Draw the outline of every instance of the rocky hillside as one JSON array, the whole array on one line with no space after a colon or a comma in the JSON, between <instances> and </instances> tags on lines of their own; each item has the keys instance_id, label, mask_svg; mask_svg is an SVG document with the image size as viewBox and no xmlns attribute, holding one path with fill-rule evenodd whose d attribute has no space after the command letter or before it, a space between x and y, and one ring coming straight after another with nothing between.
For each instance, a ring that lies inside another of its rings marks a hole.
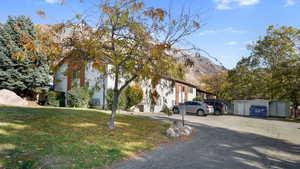
<instances>
[{"instance_id":1,"label":"rocky hillside","mask_svg":"<svg viewBox=\"0 0 300 169\"><path fill-rule=\"evenodd\" d=\"M189 67L184 80L195 85L199 86L200 84L199 79L204 76L207 75L211 75L216 74L222 71L227 70L222 66L218 65L214 63L208 58L207 57L193 54L194 55L189 55L188 57L193 63L193 65L190 69Z\"/></svg>"}]
</instances>

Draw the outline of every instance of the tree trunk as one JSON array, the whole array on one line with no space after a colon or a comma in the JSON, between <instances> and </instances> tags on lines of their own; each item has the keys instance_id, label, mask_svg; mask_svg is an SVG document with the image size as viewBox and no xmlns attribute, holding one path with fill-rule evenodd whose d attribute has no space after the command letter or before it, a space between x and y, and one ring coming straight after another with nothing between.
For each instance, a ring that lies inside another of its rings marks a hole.
<instances>
[{"instance_id":1,"label":"tree trunk","mask_svg":"<svg viewBox=\"0 0 300 169\"><path fill-rule=\"evenodd\" d=\"M112 110L110 122L109 127L110 129L114 129L115 128L114 121L115 123L116 112L118 108L119 97L118 90L116 90L114 89L113 95Z\"/></svg>"},{"instance_id":2,"label":"tree trunk","mask_svg":"<svg viewBox=\"0 0 300 169\"><path fill-rule=\"evenodd\" d=\"M107 109L106 104L106 86L105 81L106 77L103 77L103 87L102 85L103 89L103 107L102 105L103 110L106 110Z\"/></svg>"},{"instance_id":3,"label":"tree trunk","mask_svg":"<svg viewBox=\"0 0 300 169\"><path fill-rule=\"evenodd\" d=\"M297 115L297 110L299 105L297 96L296 93L298 92L294 90L291 95L291 99L293 106L293 118L298 118L296 117Z\"/></svg>"},{"instance_id":4,"label":"tree trunk","mask_svg":"<svg viewBox=\"0 0 300 169\"><path fill-rule=\"evenodd\" d=\"M119 97L119 93L120 91L118 89L118 84L119 76L118 71L116 71L115 76L115 80L113 94L112 109L111 117L109 125L110 130L111 129L115 129L115 124L114 124L116 116L116 112L118 108Z\"/></svg>"},{"instance_id":5,"label":"tree trunk","mask_svg":"<svg viewBox=\"0 0 300 169\"><path fill-rule=\"evenodd\" d=\"M294 105L294 111L293 109L294 115L295 120L297 117L297 112L299 104L297 101L293 103Z\"/></svg>"}]
</instances>

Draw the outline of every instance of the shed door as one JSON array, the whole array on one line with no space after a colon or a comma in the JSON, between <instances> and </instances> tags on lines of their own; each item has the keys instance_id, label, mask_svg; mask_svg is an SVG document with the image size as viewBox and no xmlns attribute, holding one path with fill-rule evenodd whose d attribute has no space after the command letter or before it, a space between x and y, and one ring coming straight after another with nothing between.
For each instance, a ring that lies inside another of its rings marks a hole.
<instances>
[{"instance_id":1,"label":"shed door","mask_svg":"<svg viewBox=\"0 0 300 169\"><path fill-rule=\"evenodd\" d=\"M244 115L244 104L242 103L237 103L237 111L238 115Z\"/></svg>"}]
</instances>

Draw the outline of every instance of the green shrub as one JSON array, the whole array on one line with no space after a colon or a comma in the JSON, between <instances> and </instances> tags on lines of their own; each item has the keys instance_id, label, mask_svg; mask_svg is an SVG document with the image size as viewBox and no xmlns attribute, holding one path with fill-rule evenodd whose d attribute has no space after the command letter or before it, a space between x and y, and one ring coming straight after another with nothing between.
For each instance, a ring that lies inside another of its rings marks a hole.
<instances>
[{"instance_id":1,"label":"green shrub","mask_svg":"<svg viewBox=\"0 0 300 169\"><path fill-rule=\"evenodd\" d=\"M134 106L135 106L142 102L143 98L144 97L142 88L138 85L131 85L133 86L129 86L125 89L124 93L125 92L126 101L126 105L125 109L127 110Z\"/></svg>"},{"instance_id":2,"label":"green shrub","mask_svg":"<svg viewBox=\"0 0 300 169\"><path fill-rule=\"evenodd\" d=\"M49 91L48 94L47 98L46 105L57 107L61 106L60 105L59 95L61 95L57 92L53 91Z\"/></svg>"},{"instance_id":3,"label":"green shrub","mask_svg":"<svg viewBox=\"0 0 300 169\"><path fill-rule=\"evenodd\" d=\"M90 99L90 93L87 89L83 88L72 88L72 89L68 91L67 97L68 105L72 107L88 107Z\"/></svg>"},{"instance_id":4,"label":"green shrub","mask_svg":"<svg viewBox=\"0 0 300 169\"><path fill-rule=\"evenodd\" d=\"M204 101L204 100L203 96L198 96L200 95L196 96L193 100L194 101Z\"/></svg>"},{"instance_id":5,"label":"green shrub","mask_svg":"<svg viewBox=\"0 0 300 169\"><path fill-rule=\"evenodd\" d=\"M107 102L107 107L110 111L112 109L113 93L113 88L112 90L111 88L107 90L107 94L106 98ZM120 94L118 108L121 109L125 109L126 105L125 107L126 103L126 98L124 92L123 92Z\"/></svg>"},{"instance_id":6,"label":"green shrub","mask_svg":"<svg viewBox=\"0 0 300 169\"><path fill-rule=\"evenodd\" d=\"M64 92L52 91L42 91L44 92L40 93L38 102L39 102L40 105L52 106L57 107L64 107L65 105L65 99Z\"/></svg>"},{"instance_id":7,"label":"green shrub","mask_svg":"<svg viewBox=\"0 0 300 169\"><path fill-rule=\"evenodd\" d=\"M161 112L162 112L167 115L169 116L173 115L173 111L172 111L165 105L164 105Z\"/></svg>"}]
</instances>

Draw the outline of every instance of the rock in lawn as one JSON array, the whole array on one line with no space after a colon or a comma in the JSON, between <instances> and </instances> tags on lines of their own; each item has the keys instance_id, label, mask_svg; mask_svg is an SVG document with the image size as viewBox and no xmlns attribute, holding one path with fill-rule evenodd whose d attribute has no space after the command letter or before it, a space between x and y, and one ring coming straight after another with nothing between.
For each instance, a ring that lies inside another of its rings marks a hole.
<instances>
[{"instance_id":1,"label":"rock in lawn","mask_svg":"<svg viewBox=\"0 0 300 169\"><path fill-rule=\"evenodd\" d=\"M183 131L183 135L190 135L192 131L186 128L184 128Z\"/></svg>"},{"instance_id":2,"label":"rock in lawn","mask_svg":"<svg viewBox=\"0 0 300 169\"><path fill-rule=\"evenodd\" d=\"M4 105L19 106L24 106L28 105L28 102L17 95L12 91L4 89L3 89L1 90L0 91L0 105Z\"/></svg>"},{"instance_id":3,"label":"rock in lawn","mask_svg":"<svg viewBox=\"0 0 300 169\"><path fill-rule=\"evenodd\" d=\"M173 128L169 128L169 130L168 128L166 132L168 136L173 137L179 137L176 135L178 135L174 130Z\"/></svg>"},{"instance_id":4,"label":"rock in lawn","mask_svg":"<svg viewBox=\"0 0 300 169\"><path fill-rule=\"evenodd\" d=\"M191 134L193 129L191 129L193 128L187 125L183 126L181 122L179 121L175 121L172 126L168 129L167 130L166 132L168 136L173 137L187 136Z\"/></svg>"}]
</instances>

